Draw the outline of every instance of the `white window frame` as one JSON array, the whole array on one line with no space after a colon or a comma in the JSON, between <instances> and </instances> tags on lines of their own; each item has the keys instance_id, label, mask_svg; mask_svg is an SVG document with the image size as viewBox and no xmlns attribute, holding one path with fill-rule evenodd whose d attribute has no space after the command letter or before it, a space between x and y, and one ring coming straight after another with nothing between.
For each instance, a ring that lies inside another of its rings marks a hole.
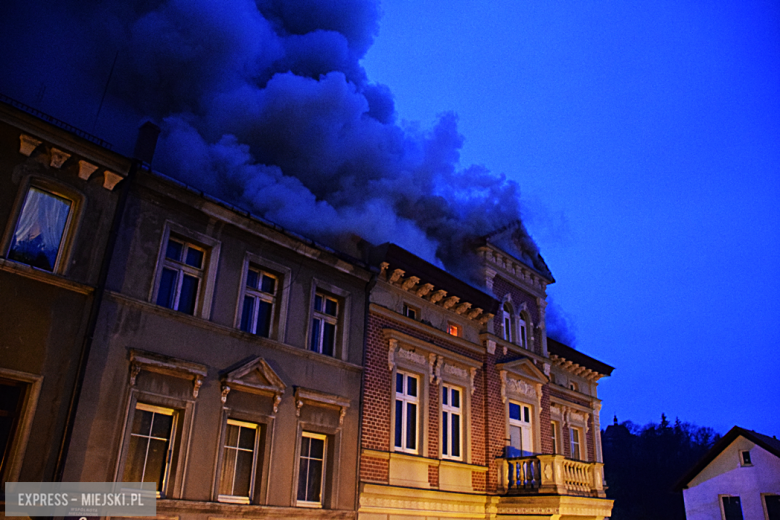
<instances>
[{"instance_id":1,"label":"white window frame","mask_svg":"<svg viewBox=\"0 0 780 520\"><path fill-rule=\"evenodd\" d=\"M247 297L253 299L252 307L249 318L248 328L245 332L262 337L272 338L276 336L275 318L278 307L279 295L283 281L280 276L270 272L262 267L252 264L246 268L243 279L240 303L240 316L238 325L240 329L244 319L244 303ZM269 303L271 307L270 320L267 336L257 332L260 302ZM271 294L262 290L263 280L269 278L274 280L274 290ZM249 271L257 273L258 287L248 287Z\"/></svg>"},{"instance_id":2,"label":"white window frame","mask_svg":"<svg viewBox=\"0 0 780 520\"><path fill-rule=\"evenodd\" d=\"M420 432L421 424L421 398L423 377L419 374L400 369L395 371L393 384L394 390L393 408L394 424L391 432L393 451L413 454L417 454L421 452L421 448L420 444L421 438ZM414 430L415 438L414 448L408 448L408 405L411 404L415 406L415 426ZM407 385L408 378L412 378L416 380L417 395L413 396L407 393ZM399 421L401 428L401 446L396 446L396 428ZM399 391L397 384L399 374L403 377L403 388ZM397 408L397 402L401 402L401 418L398 417Z\"/></svg>"},{"instance_id":3,"label":"white window frame","mask_svg":"<svg viewBox=\"0 0 780 520\"><path fill-rule=\"evenodd\" d=\"M551 436L553 447L553 454L562 454L563 452L561 448L561 426L559 421L555 420L551 420Z\"/></svg>"},{"instance_id":4,"label":"white window frame","mask_svg":"<svg viewBox=\"0 0 780 520\"><path fill-rule=\"evenodd\" d=\"M236 328L240 330L243 316L243 306L244 298L247 294L254 295L253 291L249 291L247 285L248 273L250 269L267 273L277 278L277 283L272 312L272 321L268 338L281 342L286 342L286 326L291 277L292 272L290 268L253 253L247 252L243 265L234 323ZM256 314L253 318L253 327L256 331ZM259 302L255 301L255 313ZM267 293L261 293L266 297Z\"/></svg>"},{"instance_id":5,"label":"white window frame","mask_svg":"<svg viewBox=\"0 0 780 520\"><path fill-rule=\"evenodd\" d=\"M207 236L187 229L182 226L170 221L166 221L160 243L154 281L149 299L150 303L157 304L163 270L165 268L176 270L181 269L177 275L177 284L174 289L175 295L172 310L177 310L180 295L181 281L184 273L193 275L198 274L200 279L193 316L209 319L210 316L220 248L222 243ZM188 272L192 267L180 262L173 261L166 256L168 243L171 238L197 249L204 251L203 265L199 273L192 273Z\"/></svg>"},{"instance_id":6,"label":"white window frame","mask_svg":"<svg viewBox=\"0 0 780 520\"><path fill-rule=\"evenodd\" d=\"M512 310L510 304L506 301L502 306L503 339L511 343L513 342L514 335L513 332L513 323Z\"/></svg>"},{"instance_id":7,"label":"white window frame","mask_svg":"<svg viewBox=\"0 0 780 520\"><path fill-rule=\"evenodd\" d=\"M311 339L309 343L309 350L334 357L337 357L338 351L340 327L339 326L339 319L342 306L338 298L321 291L317 291L312 302L312 318L310 328ZM324 353L325 325L332 325L334 330L333 337L332 354ZM335 302L336 310L335 315L326 312L328 302ZM317 310L316 299L320 297L322 304L321 309ZM319 322L316 333L314 323ZM316 344L311 343L316 342Z\"/></svg>"},{"instance_id":8,"label":"white window frame","mask_svg":"<svg viewBox=\"0 0 780 520\"><path fill-rule=\"evenodd\" d=\"M575 426L569 426L570 455L573 460L585 461L584 453L583 430L582 428ZM577 449L577 453L575 456L575 445Z\"/></svg>"},{"instance_id":9,"label":"white window frame","mask_svg":"<svg viewBox=\"0 0 780 520\"><path fill-rule=\"evenodd\" d=\"M442 383L441 406L441 420L440 424L441 438L441 454L443 459L458 460L464 460L464 421L465 395L464 388L447 383ZM458 426L458 455L453 455L455 445L453 441L452 415L459 417ZM452 392L458 392L459 402L459 406L455 407L452 403ZM449 397L446 404L444 395L445 391ZM447 435L447 442L443 441Z\"/></svg>"},{"instance_id":10,"label":"white window frame","mask_svg":"<svg viewBox=\"0 0 780 520\"><path fill-rule=\"evenodd\" d=\"M521 401L513 400L508 401L506 410L509 428L510 446L511 444L511 436L512 428L519 428L520 440L521 447L519 447L524 457L536 453L536 441L534 420L535 414L535 409L533 405ZM511 405L519 406L520 410L520 420L511 418ZM530 440L530 449L526 449L523 441L524 437L525 432Z\"/></svg>"},{"instance_id":11,"label":"white window frame","mask_svg":"<svg viewBox=\"0 0 780 520\"><path fill-rule=\"evenodd\" d=\"M300 468L300 462L304 455L300 452L300 448L303 438L307 438L323 440L323 451L321 479L320 500L318 502L298 499L298 491L301 478L308 478L308 475L302 476L298 470L298 477L297 484L295 488L296 505L299 507L318 508L322 508L326 489L326 480L328 473L328 436L324 434L316 433L308 431L302 431L299 438L298 455L298 459L295 467Z\"/></svg>"},{"instance_id":12,"label":"white window frame","mask_svg":"<svg viewBox=\"0 0 780 520\"><path fill-rule=\"evenodd\" d=\"M523 348L528 349L529 347L527 337L528 339L527 328L527 322L522 312L518 314L518 321L517 326L518 334L518 344Z\"/></svg>"},{"instance_id":13,"label":"white window frame","mask_svg":"<svg viewBox=\"0 0 780 520\"><path fill-rule=\"evenodd\" d=\"M227 495L218 494L216 499L220 502L239 504L250 504L254 496L257 477L257 465L259 456L262 431L262 425L260 424L229 418L226 421L222 440L220 444L220 470L218 473L217 494L222 485L221 478L225 462L225 455L229 449L240 451L250 451L244 448L227 446L227 431L229 426L236 426L240 428L247 428L255 430L255 437L252 452L252 460L250 476L250 481L248 484L248 492L247 496L231 494ZM233 476L233 488L235 488L235 473Z\"/></svg>"},{"instance_id":14,"label":"white window frame","mask_svg":"<svg viewBox=\"0 0 780 520\"><path fill-rule=\"evenodd\" d=\"M84 197L82 193L69 186L64 185L47 178L33 175L26 178L19 190L6 226L5 238L2 243L2 255L11 262L15 262L25 265L30 265L18 260L12 260L8 258L10 253L11 245L29 193L33 189L40 191L59 198L65 199L70 202L70 208L63 230L54 264L51 271L41 268L33 267L43 272L50 272L56 274L64 274L68 267L74 240L82 212Z\"/></svg>"},{"instance_id":15,"label":"white window frame","mask_svg":"<svg viewBox=\"0 0 780 520\"><path fill-rule=\"evenodd\" d=\"M336 299L339 305L338 308L337 324L334 345L334 352L332 357L346 361L348 360L351 301L351 297L350 293L336 286L315 278L312 279L310 296L309 313L307 317L307 329L305 341L305 349L312 351L311 346L313 332L313 320L318 317L315 311L315 298L317 293L323 293L332 298ZM321 328L320 333L321 335L324 328ZM321 349L321 342L319 345Z\"/></svg>"}]
</instances>

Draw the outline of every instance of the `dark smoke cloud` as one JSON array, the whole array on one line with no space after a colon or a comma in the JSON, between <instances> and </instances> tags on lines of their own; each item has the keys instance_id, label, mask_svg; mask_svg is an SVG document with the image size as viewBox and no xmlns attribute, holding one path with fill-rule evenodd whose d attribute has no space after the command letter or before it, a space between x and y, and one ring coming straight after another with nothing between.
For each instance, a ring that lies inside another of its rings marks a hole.
<instances>
[{"instance_id":1,"label":"dark smoke cloud","mask_svg":"<svg viewBox=\"0 0 780 520\"><path fill-rule=\"evenodd\" d=\"M113 0L88 7L74 0L23 3L11 0L0 7L3 23L0 90L89 130L114 59L116 63L97 131L127 148L128 128L136 128L141 118L150 118L163 127L155 168L287 227L333 245L353 233L375 243L393 241L462 275L470 264L465 244L521 217L518 184L479 166L459 167L459 152L463 142L454 113L444 113L431 130L396 122L392 93L387 86L371 83L359 62L377 35L380 12L377 2L362 0ZM534 259L536 247L524 232L513 243Z\"/></svg>"}]
</instances>

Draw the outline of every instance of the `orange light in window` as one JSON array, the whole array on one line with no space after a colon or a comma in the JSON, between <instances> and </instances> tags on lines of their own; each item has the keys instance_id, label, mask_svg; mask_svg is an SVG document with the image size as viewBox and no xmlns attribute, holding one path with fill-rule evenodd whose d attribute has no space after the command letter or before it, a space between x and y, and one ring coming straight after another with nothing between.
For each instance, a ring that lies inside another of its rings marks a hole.
<instances>
[{"instance_id":1,"label":"orange light in window","mask_svg":"<svg viewBox=\"0 0 780 520\"><path fill-rule=\"evenodd\" d=\"M461 331L459 326L454 324L448 324L447 332L451 335L459 337L460 335L461 337Z\"/></svg>"}]
</instances>

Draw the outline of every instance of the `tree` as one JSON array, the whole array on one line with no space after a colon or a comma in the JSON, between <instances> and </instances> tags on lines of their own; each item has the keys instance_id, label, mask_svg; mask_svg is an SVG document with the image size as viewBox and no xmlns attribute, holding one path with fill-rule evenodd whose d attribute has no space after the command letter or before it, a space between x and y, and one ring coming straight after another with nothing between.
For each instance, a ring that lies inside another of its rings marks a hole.
<instances>
[{"instance_id":1,"label":"tree","mask_svg":"<svg viewBox=\"0 0 780 520\"><path fill-rule=\"evenodd\" d=\"M685 520L685 512L682 494L672 492L672 487L712 446L721 437L711 428L698 426L675 419L674 426L670 426L668 418L662 413L660 423L652 423L639 427L628 421L619 424L616 417L613 424L602 432L606 482L608 486L607 497L615 500L611 520L654 520L661 518L672 520Z\"/></svg>"}]
</instances>

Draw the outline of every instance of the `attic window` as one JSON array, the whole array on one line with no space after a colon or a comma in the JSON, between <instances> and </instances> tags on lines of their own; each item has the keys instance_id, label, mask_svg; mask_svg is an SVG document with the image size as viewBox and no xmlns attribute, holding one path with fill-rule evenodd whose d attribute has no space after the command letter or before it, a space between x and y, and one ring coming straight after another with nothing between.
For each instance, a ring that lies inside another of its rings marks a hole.
<instances>
[{"instance_id":1,"label":"attic window","mask_svg":"<svg viewBox=\"0 0 780 520\"><path fill-rule=\"evenodd\" d=\"M741 466L752 466L750 451L741 451L739 452L740 456L740 462Z\"/></svg>"},{"instance_id":2,"label":"attic window","mask_svg":"<svg viewBox=\"0 0 780 520\"><path fill-rule=\"evenodd\" d=\"M419 312L418 309L412 307L404 303L403 308L403 315L414 320L417 320Z\"/></svg>"},{"instance_id":3,"label":"attic window","mask_svg":"<svg viewBox=\"0 0 780 520\"><path fill-rule=\"evenodd\" d=\"M576 382L570 382L569 385L570 390L577 391L579 390L578 386Z\"/></svg>"},{"instance_id":4,"label":"attic window","mask_svg":"<svg viewBox=\"0 0 780 520\"><path fill-rule=\"evenodd\" d=\"M450 335L458 337L462 336L461 327L458 325L451 323L449 323L447 327L447 331Z\"/></svg>"}]
</instances>

